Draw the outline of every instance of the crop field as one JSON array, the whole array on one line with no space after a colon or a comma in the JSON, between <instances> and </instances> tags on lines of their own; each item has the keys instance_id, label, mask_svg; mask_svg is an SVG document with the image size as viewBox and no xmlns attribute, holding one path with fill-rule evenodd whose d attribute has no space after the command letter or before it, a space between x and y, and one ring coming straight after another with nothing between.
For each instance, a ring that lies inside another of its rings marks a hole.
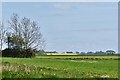
<instances>
[{"instance_id":1,"label":"crop field","mask_svg":"<svg viewBox=\"0 0 120 80\"><path fill-rule=\"evenodd\" d=\"M54 59L81 59L79 60L83 59L87 59L91 60L89 59L93 60L96 59L94 60L99 59L99 60L102 59L114 59L118 60L119 57L115 55L115 56L108 55L110 56L104 55L66 55L68 56L64 55L48 55L50 56L46 55L48 56L36 56L36 58L41 58Z\"/></svg>"},{"instance_id":2,"label":"crop field","mask_svg":"<svg viewBox=\"0 0 120 80\"><path fill-rule=\"evenodd\" d=\"M2 58L2 78L118 78L118 56L38 56L35 58Z\"/></svg>"}]
</instances>

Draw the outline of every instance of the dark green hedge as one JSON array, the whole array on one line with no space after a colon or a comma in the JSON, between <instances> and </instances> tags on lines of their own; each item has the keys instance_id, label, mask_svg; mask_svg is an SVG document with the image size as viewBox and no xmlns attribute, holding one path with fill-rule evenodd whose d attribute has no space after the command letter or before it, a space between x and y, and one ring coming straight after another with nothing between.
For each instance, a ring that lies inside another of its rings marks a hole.
<instances>
[{"instance_id":1,"label":"dark green hedge","mask_svg":"<svg viewBox=\"0 0 120 80\"><path fill-rule=\"evenodd\" d=\"M24 58L28 58L35 57L35 54L33 50L29 49L8 49L8 48L2 51L2 57L13 57Z\"/></svg>"}]
</instances>

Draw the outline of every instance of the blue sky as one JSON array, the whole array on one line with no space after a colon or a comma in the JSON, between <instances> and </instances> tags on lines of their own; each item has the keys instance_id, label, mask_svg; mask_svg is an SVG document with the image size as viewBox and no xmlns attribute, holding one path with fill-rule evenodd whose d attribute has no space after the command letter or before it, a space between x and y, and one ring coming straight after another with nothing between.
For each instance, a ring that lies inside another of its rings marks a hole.
<instances>
[{"instance_id":1,"label":"blue sky","mask_svg":"<svg viewBox=\"0 0 120 80\"><path fill-rule=\"evenodd\" d=\"M53 51L54 50L61 52L68 51L86 51L84 52L91 51L96 51L100 50L105 51L108 49L112 49L116 51L117 51L118 45L117 47L118 42L117 44L118 37L117 39L118 22L117 20L118 16L117 3L109 2L84 2L76 2L78 3L72 2L71 3L69 2L44 2L20 2L11 2L5 3L5 1L2 5L3 18L6 23L10 18L10 17L13 13L17 13L21 18L25 16L37 22L41 28L41 31L45 40L46 40L46 46L45 50Z\"/></svg>"}]
</instances>

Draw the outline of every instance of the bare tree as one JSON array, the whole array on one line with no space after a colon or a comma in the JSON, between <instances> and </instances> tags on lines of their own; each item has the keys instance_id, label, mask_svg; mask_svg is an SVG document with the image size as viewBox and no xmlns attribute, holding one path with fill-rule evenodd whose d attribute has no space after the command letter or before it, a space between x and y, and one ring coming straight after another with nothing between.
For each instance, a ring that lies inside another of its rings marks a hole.
<instances>
[{"instance_id":1,"label":"bare tree","mask_svg":"<svg viewBox=\"0 0 120 80\"><path fill-rule=\"evenodd\" d=\"M25 48L33 48L33 49L37 48L41 48L42 45L43 47L44 40L42 39L42 35L40 31L40 28L35 21L32 21L31 23L30 19L24 17L21 22L22 30L22 35L25 41Z\"/></svg>"},{"instance_id":2,"label":"bare tree","mask_svg":"<svg viewBox=\"0 0 120 80\"><path fill-rule=\"evenodd\" d=\"M20 20L17 14L13 14L13 16L12 16L10 21L9 22L11 29L14 35L18 36L23 39L24 43L23 45L25 49L31 48L34 49L39 49L43 48L44 44L45 41L43 40L42 35L40 31L40 27L38 25L35 21L31 21L30 19L25 17Z\"/></svg>"},{"instance_id":3,"label":"bare tree","mask_svg":"<svg viewBox=\"0 0 120 80\"><path fill-rule=\"evenodd\" d=\"M10 29L11 29L13 34L15 35L19 35L20 37L21 29L21 28L18 15L14 13L13 14L9 21L8 22L10 25Z\"/></svg>"},{"instance_id":4,"label":"bare tree","mask_svg":"<svg viewBox=\"0 0 120 80\"><path fill-rule=\"evenodd\" d=\"M3 22L0 22L0 53L2 51L3 45L5 41L6 30L4 25Z\"/></svg>"}]
</instances>

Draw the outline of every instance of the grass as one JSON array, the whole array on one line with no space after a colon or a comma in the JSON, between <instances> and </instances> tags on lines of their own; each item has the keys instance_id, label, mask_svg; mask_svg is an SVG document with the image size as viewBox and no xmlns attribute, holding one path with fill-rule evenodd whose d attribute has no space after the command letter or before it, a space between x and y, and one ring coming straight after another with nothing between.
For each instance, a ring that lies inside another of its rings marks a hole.
<instances>
[{"instance_id":1,"label":"grass","mask_svg":"<svg viewBox=\"0 0 120 80\"><path fill-rule=\"evenodd\" d=\"M118 78L118 61L115 56L108 57L103 56L105 57L97 56L102 59L96 59L98 58L92 59L91 57L95 58L93 56L82 56L82 60L81 58L80 60L81 56L76 56L71 56L71 59L70 56L55 56L57 57L49 56L40 56L36 58L2 58L3 67L2 72L2 77L5 78ZM68 59L64 59L67 57L69 57ZM89 59L87 58L86 60L86 57L90 57ZM75 58L77 57L77 59ZM84 60L83 58L84 57Z\"/></svg>"},{"instance_id":2,"label":"grass","mask_svg":"<svg viewBox=\"0 0 120 80\"><path fill-rule=\"evenodd\" d=\"M63 56L72 55L79 55L75 53L48 53L45 55L65 55Z\"/></svg>"},{"instance_id":3,"label":"grass","mask_svg":"<svg viewBox=\"0 0 120 80\"><path fill-rule=\"evenodd\" d=\"M52 59L81 59L79 60L84 59L96 59L94 60L99 59L118 59L119 57L115 55L108 55L110 56L104 55L66 55L68 56L64 55L45 55L47 56L43 55L45 56L36 56L36 58L45 58L49 59L47 58Z\"/></svg>"}]
</instances>

